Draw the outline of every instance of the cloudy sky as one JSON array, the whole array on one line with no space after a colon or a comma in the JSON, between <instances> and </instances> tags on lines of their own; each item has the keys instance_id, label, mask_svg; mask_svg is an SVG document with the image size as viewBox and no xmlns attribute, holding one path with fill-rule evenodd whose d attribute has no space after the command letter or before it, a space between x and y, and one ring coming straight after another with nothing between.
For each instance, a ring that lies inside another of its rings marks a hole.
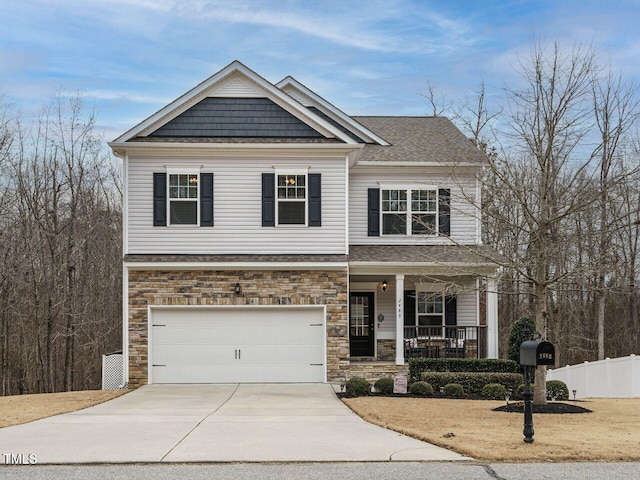
<instances>
[{"instance_id":1,"label":"cloudy sky","mask_svg":"<svg viewBox=\"0 0 640 480\"><path fill-rule=\"evenodd\" d=\"M570 47L576 42L594 43L603 53L605 60L629 77L640 77L640 0L599 1L595 0L298 0L213 0L2 0L0 36L0 97L25 114L31 114L60 90L82 92L87 106L97 112L99 130L109 141L237 58L273 83L290 74L349 114L420 115L429 113L424 96L428 80L451 100L472 92L484 80L488 91L497 91L506 83L513 84L519 59L528 54L532 40L536 38Z\"/></svg>"}]
</instances>

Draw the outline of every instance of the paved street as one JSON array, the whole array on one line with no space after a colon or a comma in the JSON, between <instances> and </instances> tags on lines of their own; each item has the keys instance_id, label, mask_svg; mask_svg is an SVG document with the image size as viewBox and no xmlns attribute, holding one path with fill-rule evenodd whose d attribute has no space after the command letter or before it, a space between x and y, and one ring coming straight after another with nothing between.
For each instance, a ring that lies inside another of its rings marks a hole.
<instances>
[{"instance_id":1,"label":"paved street","mask_svg":"<svg viewBox=\"0 0 640 480\"><path fill-rule=\"evenodd\" d=\"M5 480L107 480L116 479L161 480L177 479L186 480L256 480L284 479L307 480L322 479L351 480L425 480L436 479L459 480L598 480L602 479L635 480L639 479L640 463L613 463L507 464L482 465L474 463L384 462L366 463L302 463L280 464L247 463L241 464L200 464L96 465L0 467L0 479Z\"/></svg>"}]
</instances>

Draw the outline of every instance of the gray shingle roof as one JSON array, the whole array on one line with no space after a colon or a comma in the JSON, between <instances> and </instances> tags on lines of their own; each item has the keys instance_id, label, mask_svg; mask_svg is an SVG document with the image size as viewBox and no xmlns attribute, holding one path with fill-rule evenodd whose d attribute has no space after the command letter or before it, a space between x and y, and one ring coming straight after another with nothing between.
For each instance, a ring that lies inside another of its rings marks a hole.
<instances>
[{"instance_id":1,"label":"gray shingle roof","mask_svg":"<svg viewBox=\"0 0 640 480\"><path fill-rule=\"evenodd\" d=\"M392 145L384 146L366 144L360 161L400 161L409 162L413 161L442 162L484 162L486 157L462 133L450 120L444 117L404 117L382 116L354 116L352 118L377 134Z\"/></svg>"},{"instance_id":2,"label":"gray shingle roof","mask_svg":"<svg viewBox=\"0 0 640 480\"><path fill-rule=\"evenodd\" d=\"M500 256L488 246L434 245L350 245L350 255L259 255L185 255L153 254L133 254L125 255L124 261L133 263L144 262L212 262L216 263L239 262L255 263L261 262L336 262L402 263L413 264L455 265L466 264L473 266L496 266L492 259L500 260Z\"/></svg>"},{"instance_id":3,"label":"gray shingle roof","mask_svg":"<svg viewBox=\"0 0 640 480\"><path fill-rule=\"evenodd\" d=\"M255 263L260 262L347 262L347 255L325 255L321 254L315 255L268 255L254 254L236 255L232 254L222 255L192 255L188 254L182 255L160 254L129 254L124 256L124 261L136 263L141 262L212 262L216 263L239 262Z\"/></svg>"},{"instance_id":4,"label":"gray shingle roof","mask_svg":"<svg viewBox=\"0 0 640 480\"><path fill-rule=\"evenodd\" d=\"M392 263L403 263L412 264L421 263L442 265L453 264L458 265L465 264L478 266L482 265L497 266L494 262L502 259L494 250L487 246L444 245L350 245L349 262Z\"/></svg>"}]
</instances>

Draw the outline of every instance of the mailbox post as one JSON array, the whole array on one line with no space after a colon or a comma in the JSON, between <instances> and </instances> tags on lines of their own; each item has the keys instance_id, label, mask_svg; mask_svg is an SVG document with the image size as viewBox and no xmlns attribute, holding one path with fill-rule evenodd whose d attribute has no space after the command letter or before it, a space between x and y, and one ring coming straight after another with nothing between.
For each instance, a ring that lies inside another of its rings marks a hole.
<instances>
[{"instance_id":1,"label":"mailbox post","mask_svg":"<svg viewBox=\"0 0 640 480\"><path fill-rule=\"evenodd\" d=\"M524 429L523 431L525 443L533 443L534 430L533 427L533 392L531 389L531 381L532 373L537 366L544 365L555 365L555 349L552 343L542 340L532 340L523 342L520 346L520 363L524 368L524 378L525 384L523 392L524 406Z\"/></svg>"}]
</instances>

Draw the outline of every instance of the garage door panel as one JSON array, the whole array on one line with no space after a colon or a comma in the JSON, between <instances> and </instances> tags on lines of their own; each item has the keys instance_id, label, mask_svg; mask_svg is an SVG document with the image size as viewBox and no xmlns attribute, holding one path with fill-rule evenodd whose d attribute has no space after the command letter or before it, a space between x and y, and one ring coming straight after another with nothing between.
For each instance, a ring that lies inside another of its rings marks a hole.
<instances>
[{"instance_id":1,"label":"garage door panel","mask_svg":"<svg viewBox=\"0 0 640 480\"><path fill-rule=\"evenodd\" d=\"M325 334L323 310L298 308L266 309L229 308L225 309L182 308L178 309L155 309L152 313L153 324L151 336L152 383L224 383L247 382L323 382L325 377Z\"/></svg>"},{"instance_id":2,"label":"garage door panel","mask_svg":"<svg viewBox=\"0 0 640 480\"><path fill-rule=\"evenodd\" d=\"M164 345L154 347L154 364L161 364L168 361L172 364L181 365L191 365L205 362L208 364L231 363L234 361L234 351L229 347L214 347L207 345Z\"/></svg>"}]
</instances>

